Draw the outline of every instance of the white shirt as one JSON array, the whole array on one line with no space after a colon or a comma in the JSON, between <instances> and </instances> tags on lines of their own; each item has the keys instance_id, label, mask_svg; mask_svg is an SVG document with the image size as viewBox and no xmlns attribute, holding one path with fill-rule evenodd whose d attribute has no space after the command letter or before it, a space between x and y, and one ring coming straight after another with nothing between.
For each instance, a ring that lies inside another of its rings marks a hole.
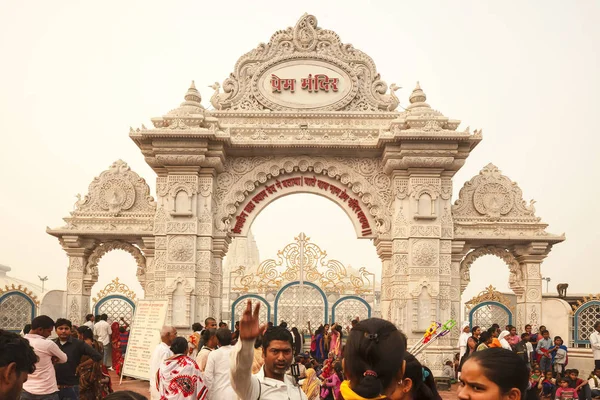
<instances>
[{"instance_id":1,"label":"white shirt","mask_svg":"<svg viewBox=\"0 0 600 400\"><path fill-rule=\"evenodd\" d=\"M164 361L165 360L173 355L173 353L170 349L170 347L163 342L157 345L153 352L150 362L149 373L149 377L151 400L159 400L160 396L158 391L156 387L156 378L157 372Z\"/></svg>"},{"instance_id":2,"label":"white shirt","mask_svg":"<svg viewBox=\"0 0 600 400\"><path fill-rule=\"evenodd\" d=\"M254 353L254 341L239 340L231 352L230 359L230 364L231 384L240 399L249 400L279 400L283 399L294 400L308 400L301 388L295 384L294 379L286 375L284 377L285 381L281 381L270 378L264 377L264 365L257 374L252 375L251 371Z\"/></svg>"},{"instance_id":3,"label":"white shirt","mask_svg":"<svg viewBox=\"0 0 600 400\"><path fill-rule=\"evenodd\" d=\"M41 336L36 334L26 334L25 337L33 348L35 353L39 359L36 365L36 371L32 374L28 374L28 380L23 385L24 390L31 394L38 395L45 395L57 392L58 390L54 366L52 361L52 357L58 357L58 363L65 363L67 360L67 355L60 349L56 343Z\"/></svg>"},{"instance_id":4,"label":"white shirt","mask_svg":"<svg viewBox=\"0 0 600 400\"><path fill-rule=\"evenodd\" d=\"M466 353L466 349L468 344L468 340L470 336L471 338L471 333L462 332L459 337L458 346L459 344L460 353L460 357L461 357Z\"/></svg>"},{"instance_id":5,"label":"white shirt","mask_svg":"<svg viewBox=\"0 0 600 400\"><path fill-rule=\"evenodd\" d=\"M600 334L598 331L594 331L590 336L589 338L592 350L593 350L593 356L594 360L600 360Z\"/></svg>"},{"instance_id":6,"label":"white shirt","mask_svg":"<svg viewBox=\"0 0 600 400\"><path fill-rule=\"evenodd\" d=\"M107 321L101 320L94 324L94 335L98 337L98 341L102 343L105 347L110 344L111 328Z\"/></svg>"},{"instance_id":7,"label":"white shirt","mask_svg":"<svg viewBox=\"0 0 600 400\"><path fill-rule=\"evenodd\" d=\"M594 375L588 379L588 383L590 387L591 390L597 389L595 390L600 390L600 378Z\"/></svg>"},{"instance_id":8,"label":"white shirt","mask_svg":"<svg viewBox=\"0 0 600 400\"><path fill-rule=\"evenodd\" d=\"M229 358L232 350L232 345L220 347L220 348L209 353L207 363L204 372L204 380L208 390L208 400L237 400L238 398L231 385L230 376L230 362Z\"/></svg>"},{"instance_id":9,"label":"white shirt","mask_svg":"<svg viewBox=\"0 0 600 400\"><path fill-rule=\"evenodd\" d=\"M93 330L94 326L94 323L91 321L86 321L83 325L88 327Z\"/></svg>"},{"instance_id":10,"label":"white shirt","mask_svg":"<svg viewBox=\"0 0 600 400\"><path fill-rule=\"evenodd\" d=\"M209 348L205 346L204 346L198 354L196 361L198 365L201 372L205 371L209 354L213 351Z\"/></svg>"}]
</instances>

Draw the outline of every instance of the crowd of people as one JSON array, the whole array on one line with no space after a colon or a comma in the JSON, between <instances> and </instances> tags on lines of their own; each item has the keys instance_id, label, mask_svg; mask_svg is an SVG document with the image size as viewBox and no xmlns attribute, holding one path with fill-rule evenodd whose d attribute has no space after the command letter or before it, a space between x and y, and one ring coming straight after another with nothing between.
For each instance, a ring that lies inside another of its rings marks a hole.
<instances>
[{"instance_id":1,"label":"crowd of people","mask_svg":"<svg viewBox=\"0 0 600 400\"><path fill-rule=\"evenodd\" d=\"M440 400L433 373L407 350L407 338L393 323L382 319L354 320L345 328L337 324L318 326L314 331L309 323L310 351L306 351L302 336L296 327L289 328L286 323L259 325L260 303L253 310L250 300L233 332L222 322L209 318L192 326L192 334L186 337L178 336L176 328L165 326L161 331L161 342L153 351L149 365L150 395L152 400L225 400L229 399L348 400L381 399L406 400ZM67 319L53 320L47 316L37 316L21 335L0 330L0 400L72 400L76 399L141 400L143 395L125 391L112 392L109 369L120 370L128 342L128 325L123 321L109 324L105 315L95 317L90 315L82 326L76 327ZM444 371L452 371L459 382L458 399L591 399L600 396L600 357L596 357L596 367L589 379L581 379L577 370L568 367L568 352L560 337L553 337L542 325L535 334L528 324L521 335L510 325L502 329L496 324L486 331L464 324L458 344L460 349L455 361L446 363ZM590 339L596 356L600 351L600 321Z\"/></svg>"},{"instance_id":2,"label":"crowd of people","mask_svg":"<svg viewBox=\"0 0 600 400\"><path fill-rule=\"evenodd\" d=\"M458 344L460 351L455 359L456 376L462 376L465 362L474 357L481 351L494 348L501 348L510 351L523 360L528 372L528 399L565 399L570 398L588 400L600 398L600 321L594 325L594 332L589 336L595 360L595 365L591 375L586 379L579 378L579 370L568 368L568 349L560 335L552 337L544 325L540 326L538 332L533 333L531 324L525 325L523 333L518 334L516 326L508 325L502 330L498 324L494 324L488 329L484 331L478 326L469 327L468 323L463 324Z\"/></svg>"}]
</instances>

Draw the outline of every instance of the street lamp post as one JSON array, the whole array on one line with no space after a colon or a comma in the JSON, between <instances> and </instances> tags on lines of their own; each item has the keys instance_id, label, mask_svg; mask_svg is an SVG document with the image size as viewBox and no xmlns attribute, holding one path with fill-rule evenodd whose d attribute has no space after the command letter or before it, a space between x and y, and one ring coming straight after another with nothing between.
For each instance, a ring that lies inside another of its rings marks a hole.
<instances>
[{"instance_id":1,"label":"street lamp post","mask_svg":"<svg viewBox=\"0 0 600 400\"><path fill-rule=\"evenodd\" d=\"M39 280L40 278L41 283L42 293L44 293L44 285L45 281L49 280L47 276L41 277L43 276L38 275Z\"/></svg>"},{"instance_id":2,"label":"street lamp post","mask_svg":"<svg viewBox=\"0 0 600 400\"><path fill-rule=\"evenodd\" d=\"M542 280L546 281L546 293L548 293L549 287L549 283L551 280L551 278L549 277L542 277Z\"/></svg>"}]
</instances>

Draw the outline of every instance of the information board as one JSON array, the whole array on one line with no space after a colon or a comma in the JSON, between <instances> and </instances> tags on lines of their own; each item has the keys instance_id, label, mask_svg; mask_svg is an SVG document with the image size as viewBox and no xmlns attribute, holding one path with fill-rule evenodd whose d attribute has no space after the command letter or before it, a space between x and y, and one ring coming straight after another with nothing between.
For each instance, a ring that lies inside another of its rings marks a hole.
<instances>
[{"instance_id":1,"label":"information board","mask_svg":"<svg viewBox=\"0 0 600 400\"><path fill-rule=\"evenodd\" d=\"M149 366L152 354L155 348L160 342L160 331L165 321L167 310L168 300L139 300L136 306L134 318L130 328L130 333L122 372L122 376L127 376L149 381Z\"/></svg>"}]
</instances>

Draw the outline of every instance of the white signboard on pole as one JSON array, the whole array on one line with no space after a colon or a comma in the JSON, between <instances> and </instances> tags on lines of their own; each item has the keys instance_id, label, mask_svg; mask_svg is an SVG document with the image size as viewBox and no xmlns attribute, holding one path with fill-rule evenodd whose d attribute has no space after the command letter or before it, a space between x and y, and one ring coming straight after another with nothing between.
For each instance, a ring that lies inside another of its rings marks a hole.
<instances>
[{"instance_id":1,"label":"white signboard on pole","mask_svg":"<svg viewBox=\"0 0 600 400\"><path fill-rule=\"evenodd\" d=\"M149 381L149 366L151 357L155 348L160 342L160 331L165 322L168 304L168 300L138 300L133 321L131 325L129 339L122 372L122 376L127 376Z\"/></svg>"}]
</instances>

